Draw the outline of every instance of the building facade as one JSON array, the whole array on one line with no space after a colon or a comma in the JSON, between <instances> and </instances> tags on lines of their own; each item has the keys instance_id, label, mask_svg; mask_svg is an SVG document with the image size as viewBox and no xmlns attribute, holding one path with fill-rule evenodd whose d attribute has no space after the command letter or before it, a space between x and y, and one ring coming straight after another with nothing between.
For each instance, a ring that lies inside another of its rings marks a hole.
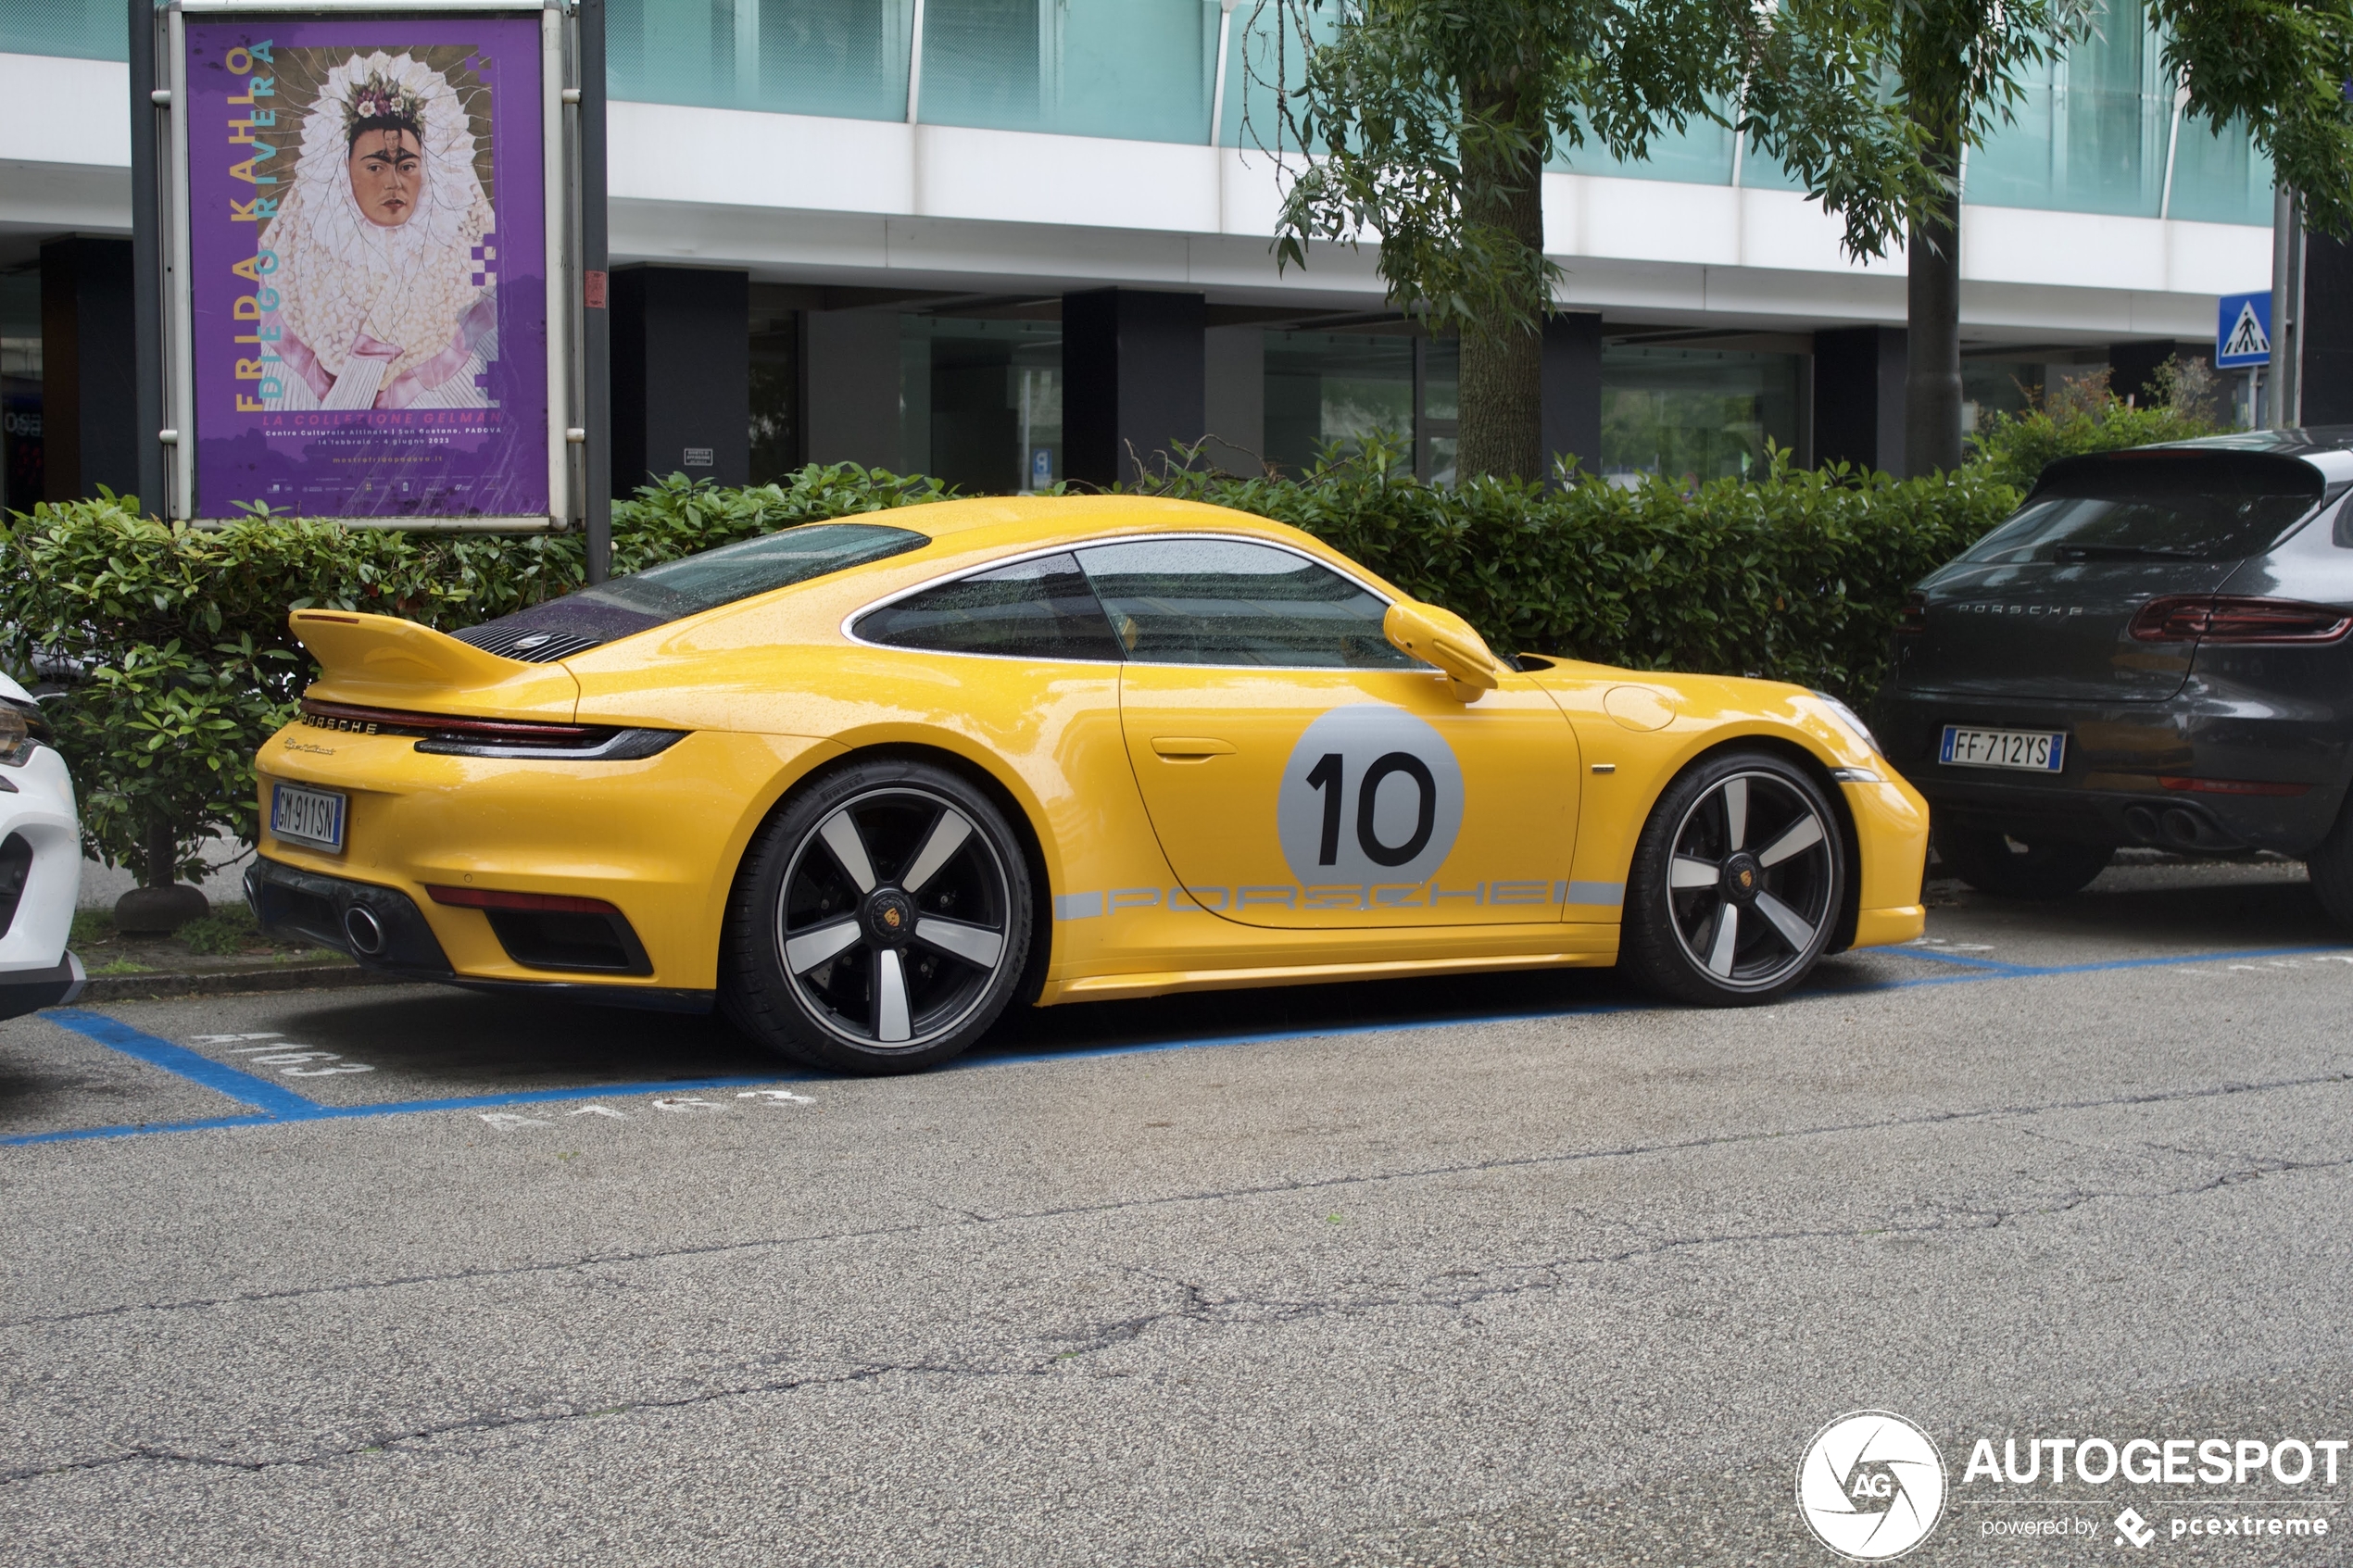
<instances>
[{"instance_id":1,"label":"building facade","mask_svg":"<svg viewBox=\"0 0 2353 1568\"><path fill-rule=\"evenodd\" d=\"M1014 492L1068 478L1108 480L1174 442L1203 439L1225 468L1297 470L1332 447L1389 438L1431 480L1453 473L1455 350L1386 307L1369 248L1316 247L1305 267L1278 270L1269 246L1281 191L1274 89L1296 74L1299 46L1271 0L609 0L610 235L616 484L674 471L737 483L837 459L934 473L973 491ZM1545 246L1566 274L1545 345L1546 444L1590 471L1691 480L1753 471L1777 445L1804 463L1842 460L1901 469L1905 262L1845 257L1839 232L1773 162L1705 124L1667 138L1639 166L1575 151L1544 175ZM2270 286L2271 169L2245 135L2185 124L2137 6L2028 83L2013 122L1965 169L1961 302L1969 415L2010 408L2105 370L2120 391L2145 393L2158 364L2210 358L2217 295ZM122 0L11 0L0 8L0 362L9 507L122 484L120 383L126 379L131 183Z\"/></svg>"}]
</instances>

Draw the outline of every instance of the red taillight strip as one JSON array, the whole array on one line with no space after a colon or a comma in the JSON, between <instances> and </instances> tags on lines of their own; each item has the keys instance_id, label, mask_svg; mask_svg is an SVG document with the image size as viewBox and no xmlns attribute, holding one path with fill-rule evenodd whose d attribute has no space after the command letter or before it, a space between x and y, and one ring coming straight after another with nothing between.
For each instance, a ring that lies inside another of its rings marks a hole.
<instances>
[{"instance_id":1,"label":"red taillight strip","mask_svg":"<svg viewBox=\"0 0 2353 1568\"><path fill-rule=\"evenodd\" d=\"M2159 784L2168 791L2253 796L2293 797L2307 794L2311 786L2306 784L2225 780L2182 776L2160 776Z\"/></svg>"},{"instance_id":2,"label":"red taillight strip","mask_svg":"<svg viewBox=\"0 0 2353 1568\"><path fill-rule=\"evenodd\" d=\"M304 715L386 727L493 739L552 743L581 740L598 733L593 727L561 723L465 718L370 708L305 699L300 706Z\"/></svg>"},{"instance_id":3,"label":"red taillight strip","mask_svg":"<svg viewBox=\"0 0 2353 1568\"><path fill-rule=\"evenodd\" d=\"M2134 614L2129 629L2133 639L2151 642L2208 641L2220 643L2319 644L2338 642L2353 632L2353 616L2334 608L2295 601L2235 596L2170 596L2150 600Z\"/></svg>"},{"instance_id":4,"label":"red taillight strip","mask_svg":"<svg viewBox=\"0 0 2353 1568\"><path fill-rule=\"evenodd\" d=\"M620 913L616 906L603 900L572 896L499 891L428 884L426 889L434 903L448 906L484 909L608 915Z\"/></svg>"}]
</instances>

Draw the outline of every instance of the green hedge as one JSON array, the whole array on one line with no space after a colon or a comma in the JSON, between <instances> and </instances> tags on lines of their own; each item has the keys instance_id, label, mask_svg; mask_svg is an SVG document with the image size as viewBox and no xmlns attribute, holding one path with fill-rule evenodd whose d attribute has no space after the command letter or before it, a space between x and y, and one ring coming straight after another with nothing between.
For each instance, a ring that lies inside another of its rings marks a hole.
<instances>
[{"instance_id":1,"label":"green hedge","mask_svg":"<svg viewBox=\"0 0 2353 1568\"><path fill-rule=\"evenodd\" d=\"M1793 470L1780 454L1758 481L1718 480L1687 495L1655 480L1629 489L1592 481L1559 491L1494 481L1437 490L1398 476L1396 451L1378 444L1293 482L1176 471L1127 489L1228 506L1312 532L1414 594L1462 612L1500 649L1567 655L1636 668L1766 675L1825 688L1859 702L1878 683L1896 610L1911 583L1963 549L2016 506L2018 478L2045 455L2197 433L2102 395L2077 410L1989 424L1976 462L1953 475L1901 483L1881 474ZM106 863L193 875L200 845L217 828L254 841L252 750L287 718L313 667L285 629L287 609L313 605L382 612L455 630L577 588L585 558L577 536L500 537L429 534L262 517L204 532L147 519L133 497L107 497L12 515L0 529L0 662L24 682L64 668L69 689L48 708L81 786L87 844ZM676 476L614 508L614 566L620 573L803 521L945 499L938 482L841 465L808 468L783 483L727 491Z\"/></svg>"}]
</instances>

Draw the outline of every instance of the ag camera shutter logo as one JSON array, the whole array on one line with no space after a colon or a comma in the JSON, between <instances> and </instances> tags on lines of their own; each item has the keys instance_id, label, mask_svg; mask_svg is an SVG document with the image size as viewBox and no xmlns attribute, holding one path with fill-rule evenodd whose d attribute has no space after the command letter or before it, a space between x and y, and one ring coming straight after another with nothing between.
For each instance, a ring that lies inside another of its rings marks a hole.
<instances>
[{"instance_id":1,"label":"ag camera shutter logo","mask_svg":"<svg viewBox=\"0 0 2353 1568\"><path fill-rule=\"evenodd\" d=\"M1817 1538L1837 1554L1857 1562L1881 1562L1899 1557L1927 1538L1939 1518L1946 1491L1946 1473L1935 1445L1919 1427L1890 1411L1860 1411L1836 1417L1809 1442L1799 1467L1796 1490L1801 1515Z\"/></svg>"}]
</instances>

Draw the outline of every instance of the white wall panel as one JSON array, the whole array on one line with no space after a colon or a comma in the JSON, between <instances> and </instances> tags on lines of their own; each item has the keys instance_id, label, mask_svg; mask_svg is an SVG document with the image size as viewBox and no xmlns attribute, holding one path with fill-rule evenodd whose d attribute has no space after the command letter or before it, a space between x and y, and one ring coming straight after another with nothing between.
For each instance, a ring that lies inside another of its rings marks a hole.
<instances>
[{"instance_id":1,"label":"white wall panel","mask_svg":"<svg viewBox=\"0 0 2353 1568\"><path fill-rule=\"evenodd\" d=\"M131 161L128 66L117 62L0 53L0 161L128 167Z\"/></svg>"}]
</instances>

